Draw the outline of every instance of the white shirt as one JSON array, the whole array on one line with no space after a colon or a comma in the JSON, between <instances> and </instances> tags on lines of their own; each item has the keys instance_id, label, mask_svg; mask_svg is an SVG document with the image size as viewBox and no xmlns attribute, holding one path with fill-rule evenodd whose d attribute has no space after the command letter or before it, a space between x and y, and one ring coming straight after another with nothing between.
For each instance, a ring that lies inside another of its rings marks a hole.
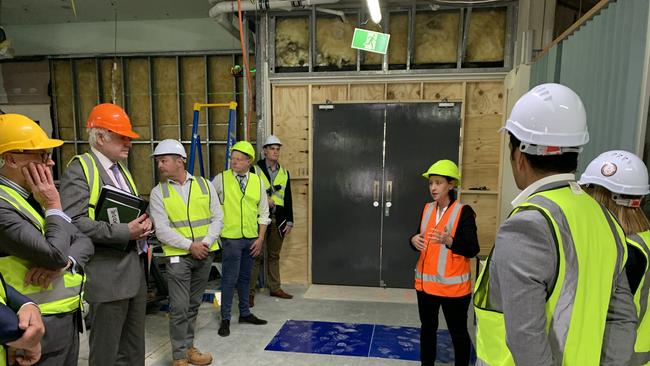
<instances>
[{"instance_id":1,"label":"white shirt","mask_svg":"<svg viewBox=\"0 0 650 366\"><path fill-rule=\"evenodd\" d=\"M185 237L172 228L170 222L168 215L164 207L162 193L160 185L156 185L152 190L150 194L150 214L155 226L156 236L160 242L180 249L189 250L192 240ZM207 184L211 195L210 204L211 219L207 234L202 241L210 245L219 237L223 226L223 212L218 200L214 186ZM188 172L186 172L186 179L182 184L171 179L167 180L181 197L186 205L188 204L191 182L196 179Z\"/></svg>"},{"instance_id":2,"label":"white shirt","mask_svg":"<svg viewBox=\"0 0 650 366\"><path fill-rule=\"evenodd\" d=\"M258 204L258 224L263 225L268 225L272 222L269 216L269 209L268 200L264 183L262 179L260 179L260 200ZM224 194L223 196L222 175L224 173L219 173L212 181L212 182L221 202L223 202ZM247 182L249 175L247 171L246 176L243 180L245 185ZM236 180L238 174L233 171L232 172Z\"/></svg>"},{"instance_id":3,"label":"white shirt","mask_svg":"<svg viewBox=\"0 0 650 366\"><path fill-rule=\"evenodd\" d=\"M95 154L102 168L106 171L108 175L111 179L114 186L121 189L118 178L114 174L111 168L117 162L113 162L97 149L91 146L91 151Z\"/></svg>"},{"instance_id":4,"label":"white shirt","mask_svg":"<svg viewBox=\"0 0 650 366\"><path fill-rule=\"evenodd\" d=\"M548 184L563 181L575 181L575 174L571 173L565 173L563 174L557 174L545 177L538 180L534 182L524 189L511 203L513 208L518 206L522 203L526 201L528 197L538 191L542 187Z\"/></svg>"}]
</instances>

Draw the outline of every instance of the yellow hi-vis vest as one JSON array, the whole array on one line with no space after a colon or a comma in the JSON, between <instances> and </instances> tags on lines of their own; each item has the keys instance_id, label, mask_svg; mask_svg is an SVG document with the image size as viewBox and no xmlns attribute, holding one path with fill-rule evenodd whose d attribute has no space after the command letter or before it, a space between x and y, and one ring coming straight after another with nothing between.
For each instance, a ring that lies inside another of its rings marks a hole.
<instances>
[{"instance_id":1,"label":"yellow hi-vis vest","mask_svg":"<svg viewBox=\"0 0 650 366\"><path fill-rule=\"evenodd\" d=\"M650 316L648 316L648 302L650 294L650 248L647 243L650 243L650 231L646 231L641 233L628 236L627 240L628 244L638 248L644 255L646 264L644 274L633 297L639 319L637 329L637 336L634 348L634 353L629 364L633 366L642 365L650 365Z\"/></svg>"},{"instance_id":2,"label":"yellow hi-vis vest","mask_svg":"<svg viewBox=\"0 0 650 366\"><path fill-rule=\"evenodd\" d=\"M553 234L558 255L557 274L553 288L546 301L546 332L550 343L556 345L553 349L553 355L558 365L596 365L600 363L607 314L615 278L624 268L627 252L624 233L611 214L583 191L574 192L569 186L557 189L536 193L512 211L511 216L523 210L536 210L546 218ZM516 334L506 335L504 316L500 309L493 308L490 303L490 292L489 283L491 254L477 280L473 299L477 325L476 348L478 365L500 366L516 364L507 346L507 337L516 337Z\"/></svg>"},{"instance_id":3,"label":"yellow hi-vis vest","mask_svg":"<svg viewBox=\"0 0 650 366\"><path fill-rule=\"evenodd\" d=\"M29 261L13 256L0 257L0 270L6 282L19 292L29 297L38 304L43 315L62 314L71 312L80 308L81 304L83 285L86 276L67 272L62 276L54 280L47 289L33 285L24 285L25 276L32 266ZM0 198L11 204L16 210L20 214L32 223L41 233L45 236L45 219L37 212L31 206L23 197L10 187L0 185Z\"/></svg>"},{"instance_id":4,"label":"yellow hi-vis vest","mask_svg":"<svg viewBox=\"0 0 650 366\"><path fill-rule=\"evenodd\" d=\"M231 239L238 239L245 238L252 239L258 237L258 207L261 197L261 180L256 174L248 172L248 178L244 193L242 193L239 182L235 177L232 170L227 170L222 173L223 202L221 202L224 214L224 227L220 237Z\"/></svg>"},{"instance_id":5,"label":"yellow hi-vis vest","mask_svg":"<svg viewBox=\"0 0 650 366\"><path fill-rule=\"evenodd\" d=\"M7 304L7 299L4 281L0 279L0 304L5 305ZM0 344L0 366L6 366L7 364L7 355L5 346Z\"/></svg>"},{"instance_id":6,"label":"yellow hi-vis vest","mask_svg":"<svg viewBox=\"0 0 650 366\"><path fill-rule=\"evenodd\" d=\"M169 182L159 184L162 194L164 207L169 219L171 227L180 234L192 241L202 241L207 234L211 221L210 201L211 199L208 183L203 177L193 177L190 186L187 205L181 196L172 186ZM189 251L168 245L163 243L162 248L165 256L176 256L189 254ZM213 243L209 243L211 252L219 249L219 244L216 239Z\"/></svg>"},{"instance_id":7,"label":"yellow hi-vis vest","mask_svg":"<svg viewBox=\"0 0 650 366\"><path fill-rule=\"evenodd\" d=\"M257 164L253 167L255 168L255 172L262 180L268 192L272 192L270 196L274 203L279 206L284 206L284 200L285 192L288 181L288 174L286 170L282 167L278 165L279 169L277 174L272 185L271 183L260 167ZM280 188L276 190L276 186L280 186Z\"/></svg>"},{"instance_id":8,"label":"yellow hi-vis vest","mask_svg":"<svg viewBox=\"0 0 650 366\"><path fill-rule=\"evenodd\" d=\"M77 158L79 160L89 187L89 202L88 215L90 219L95 220L95 210L97 202L98 202L101 188L101 179L96 161L93 158L90 153L84 153L86 154L77 155L72 158L68 164L68 165ZM118 161L118 164L123 175L131 188L134 195L138 196L139 194L135 184L128 170L124 167L122 163Z\"/></svg>"}]
</instances>

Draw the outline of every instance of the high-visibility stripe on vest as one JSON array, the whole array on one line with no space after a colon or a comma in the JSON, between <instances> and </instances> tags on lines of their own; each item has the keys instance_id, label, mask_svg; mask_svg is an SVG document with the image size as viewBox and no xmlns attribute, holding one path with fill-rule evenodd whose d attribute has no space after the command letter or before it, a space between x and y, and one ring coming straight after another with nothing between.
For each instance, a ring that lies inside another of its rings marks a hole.
<instances>
[{"instance_id":1,"label":"high-visibility stripe on vest","mask_svg":"<svg viewBox=\"0 0 650 366\"><path fill-rule=\"evenodd\" d=\"M284 200L285 192L288 181L288 174L284 168L280 166L277 174L274 179L273 184L271 184L269 180L260 167L256 164L254 167L256 173L262 180L268 192L272 192L270 196L273 201L275 205L284 206ZM280 186L280 189L276 189L277 186Z\"/></svg>"},{"instance_id":2,"label":"high-visibility stripe on vest","mask_svg":"<svg viewBox=\"0 0 650 366\"><path fill-rule=\"evenodd\" d=\"M629 364L633 366L640 365L650 365L650 317L648 314L648 302L650 294L650 248L648 244L650 241L650 231L646 231L641 233L628 236L627 240L629 245L636 247L643 253L645 260L645 269L644 274L635 293L633 295L634 302L636 307L639 321L637 327L637 336L634 348L634 353Z\"/></svg>"},{"instance_id":3,"label":"high-visibility stripe on vest","mask_svg":"<svg viewBox=\"0 0 650 366\"><path fill-rule=\"evenodd\" d=\"M33 285L24 285L25 276L32 266L29 261L13 256L0 257L0 270L6 282L19 292L31 298L34 302L38 303L42 314L46 315L67 313L79 309L81 304L83 284L86 276L67 272L54 280L47 289ZM0 198L11 204L16 210L20 214L32 223L41 233L45 236L45 220L23 197L10 187L0 185Z\"/></svg>"},{"instance_id":4,"label":"high-visibility stripe on vest","mask_svg":"<svg viewBox=\"0 0 650 366\"><path fill-rule=\"evenodd\" d=\"M7 299L4 280L0 279L0 304L5 305L7 304ZM6 349L4 345L0 344L0 366L6 366L7 364L7 356Z\"/></svg>"},{"instance_id":5,"label":"high-visibility stripe on vest","mask_svg":"<svg viewBox=\"0 0 650 366\"><path fill-rule=\"evenodd\" d=\"M79 160L89 187L89 204L88 215L91 219L95 220L95 209L98 201L101 188L100 182L101 178L99 172L97 163L89 153L84 153L86 154L77 155L72 158L68 164L68 165L77 158ZM134 195L138 196L139 194L136 186L131 175L121 162L117 162L120 168L122 173L130 187Z\"/></svg>"},{"instance_id":6,"label":"high-visibility stripe on vest","mask_svg":"<svg viewBox=\"0 0 650 366\"><path fill-rule=\"evenodd\" d=\"M432 295L450 297L461 297L471 293L471 272L469 259L454 253L444 245L429 239L429 235L434 229L438 231L447 231L453 237L456 232L463 204L455 200L447 209L438 223L436 225L436 217L438 208L435 202L427 203L423 212L420 231L427 237L425 242L426 246L425 250L420 252L420 256L415 269L415 289Z\"/></svg>"},{"instance_id":7,"label":"high-visibility stripe on vest","mask_svg":"<svg viewBox=\"0 0 650 366\"><path fill-rule=\"evenodd\" d=\"M193 241L202 241L207 234L211 221L210 201L211 199L208 183L203 177L194 177L190 184L188 199L187 205L181 196L172 186L169 182L159 184L162 194L164 207L169 219L171 227L184 237ZM188 255L189 251L168 245L163 243L162 248L165 256L169 256ZM213 243L209 243L211 252L219 249L219 244L216 239Z\"/></svg>"},{"instance_id":8,"label":"high-visibility stripe on vest","mask_svg":"<svg viewBox=\"0 0 650 366\"><path fill-rule=\"evenodd\" d=\"M546 330L556 363L564 365L597 365L600 361L608 307L614 287L614 279L623 271L627 253L624 233L610 213L583 191L576 192L570 186L537 193L512 211L511 217L524 210L536 210L545 217L553 234L558 257L557 268L557 277L546 302ZM516 365L507 346L507 337L516 337L516 334L506 335L504 317L500 309L494 308L490 302L490 292L489 283L491 254L477 280L473 299L477 324L476 348L477 352L477 365Z\"/></svg>"},{"instance_id":9,"label":"high-visibility stripe on vest","mask_svg":"<svg viewBox=\"0 0 650 366\"><path fill-rule=\"evenodd\" d=\"M222 173L222 178L223 200L222 204L224 215L224 227L221 234L222 238L235 239L245 238L252 239L258 237L258 207L261 197L261 180L255 173L248 173L248 178L244 193L243 194L238 181L231 170L227 170Z\"/></svg>"}]
</instances>

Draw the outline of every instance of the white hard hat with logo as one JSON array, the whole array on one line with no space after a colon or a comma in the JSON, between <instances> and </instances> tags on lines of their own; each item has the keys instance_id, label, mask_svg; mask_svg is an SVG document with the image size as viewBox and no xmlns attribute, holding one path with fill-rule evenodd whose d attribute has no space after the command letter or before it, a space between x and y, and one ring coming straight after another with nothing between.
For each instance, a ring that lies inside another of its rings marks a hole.
<instances>
[{"instance_id":1,"label":"white hard hat with logo","mask_svg":"<svg viewBox=\"0 0 650 366\"><path fill-rule=\"evenodd\" d=\"M579 96L571 89L563 85L552 83L547 83L535 87L521 97L515 104L505 125L500 131L506 130L521 141L520 150L530 155L556 155L568 152L581 152L582 146L588 143L589 139L585 108Z\"/></svg>"},{"instance_id":2,"label":"white hard hat with logo","mask_svg":"<svg viewBox=\"0 0 650 366\"><path fill-rule=\"evenodd\" d=\"M640 158L634 154L630 152L622 150L611 150L603 153L590 162L578 183L583 185L592 184L602 186L613 193L631 196L644 196L650 194L650 186L648 180L648 171L646 166Z\"/></svg>"},{"instance_id":3,"label":"white hard hat with logo","mask_svg":"<svg viewBox=\"0 0 650 366\"><path fill-rule=\"evenodd\" d=\"M282 146L282 144L280 140L277 136L273 135L269 135L266 140L263 146L264 147L271 145L277 145Z\"/></svg>"},{"instance_id":4,"label":"white hard hat with logo","mask_svg":"<svg viewBox=\"0 0 650 366\"><path fill-rule=\"evenodd\" d=\"M169 155L178 155L185 159L187 158L187 155L185 149L182 144L178 141L173 139L167 139L160 142L156 147L152 156Z\"/></svg>"}]
</instances>

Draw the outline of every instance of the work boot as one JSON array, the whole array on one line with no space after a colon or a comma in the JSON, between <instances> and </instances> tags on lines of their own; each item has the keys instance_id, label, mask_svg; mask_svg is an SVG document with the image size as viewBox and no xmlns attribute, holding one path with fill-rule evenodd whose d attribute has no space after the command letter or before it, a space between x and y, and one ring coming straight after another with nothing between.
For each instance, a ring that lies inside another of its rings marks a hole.
<instances>
[{"instance_id":1,"label":"work boot","mask_svg":"<svg viewBox=\"0 0 650 366\"><path fill-rule=\"evenodd\" d=\"M173 360L172 366L188 366L188 364L187 359L177 359Z\"/></svg>"},{"instance_id":2,"label":"work boot","mask_svg":"<svg viewBox=\"0 0 650 366\"><path fill-rule=\"evenodd\" d=\"M257 318L256 316L251 313L247 316L240 316L239 319L239 323L247 323L257 325L263 325L267 324L267 321L262 319Z\"/></svg>"},{"instance_id":3,"label":"work boot","mask_svg":"<svg viewBox=\"0 0 650 366\"><path fill-rule=\"evenodd\" d=\"M226 337L229 336L230 332L229 326L230 322L230 320L222 320L218 331L218 335L222 337Z\"/></svg>"},{"instance_id":4,"label":"work boot","mask_svg":"<svg viewBox=\"0 0 650 366\"><path fill-rule=\"evenodd\" d=\"M270 292L270 296L285 299L292 299L293 297L293 295L291 295L285 292L281 289L276 290L278 291L272 291Z\"/></svg>"},{"instance_id":5,"label":"work boot","mask_svg":"<svg viewBox=\"0 0 650 366\"><path fill-rule=\"evenodd\" d=\"M211 354L206 352L207 353L201 353L198 349L194 347L190 347L187 351L187 360L190 364L197 365L210 365L213 359Z\"/></svg>"}]
</instances>

